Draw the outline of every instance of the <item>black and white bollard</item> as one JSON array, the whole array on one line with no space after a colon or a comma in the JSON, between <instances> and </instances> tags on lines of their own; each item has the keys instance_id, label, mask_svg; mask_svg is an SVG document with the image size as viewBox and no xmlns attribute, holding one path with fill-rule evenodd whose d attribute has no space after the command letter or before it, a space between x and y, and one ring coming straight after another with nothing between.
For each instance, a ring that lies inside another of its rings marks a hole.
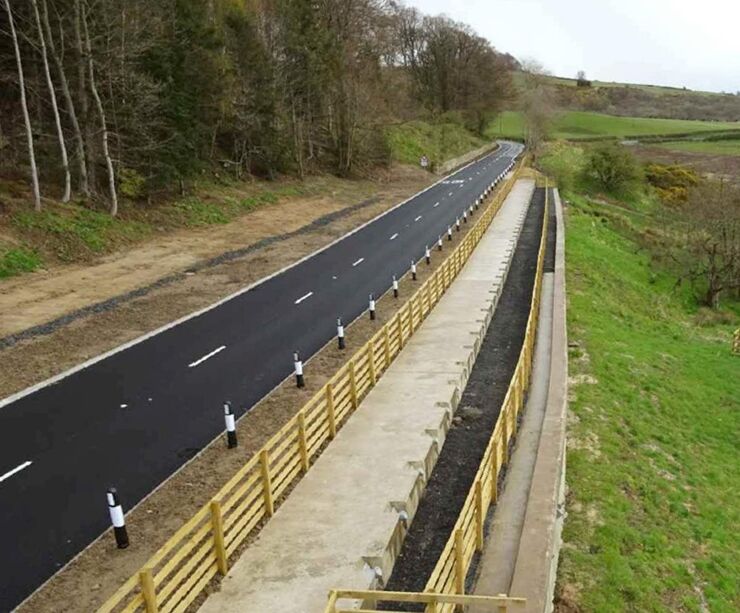
<instances>
[{"instance_id":1,"label":"black and white bollard","mask_svg":"<svg viewBox=\"0 0 740 613\"><path fill-rule=\"evenodd\" d=\"M129 541L126 528L124 515L120 501L117 492L116 488L112 487L107 490L107 499L111 521L113 526L115 539L118 549L126 549L129 545Z\"/></svg>"},{"instance_id":2,"label":"black and white bollard","mask_svg":"<svg viewBox=\"0 0 740 613\"><path fill-rule=\"evenodd\" d=\"M431 264L431 258L430 251L428 246L426 246L425 249L425 256L426 264L429 265Z\"/></svg>"},{"instance_id":3,"label":"black and white bollard","mask_svg":"<svg viewBox=\"0 0 740 613\"><path fill-rule=\"evenodd\" d=\"M394 275L392 279L392 286L394 298L398 298L399 296L399 285L395 275Z\"/></svg>"},{"instance_id":4,"label":"black and white bollard","mask_svg":"<svg viewBox=\"0 0 740 613\"><path fill-rule=\"evenodd\" d=\"M481 202L482 198L477 198L475 202L475 208L478 209L479 209Z\"/></svg>"},{"instance_id":5,"label":"black and white bollard","mask_svg":"<svg viewBox=\"0 0 740 613\"><path fill-rule=\"evenodd\" d=\"M458 231L459 232L461 227L460 224L460 220L458 216L456 219L456 231Z\"/></svg>"},{"instance_id":6,"label":"black and white bollard","mask_svg":"<svg viewBox=\"0 0 740 613\"><path fill-rule=\"evenodd\" d=\"M341 318L337 318L337 331L338 345L338 349L342 350L345 349L345 340L344 327L342 323Z\"/></svg>"},{"instance_id":7,"label":"black and white bollard","mask_svg":"<svg viewBox=\"0 0 740 613\"><path fill-rule=\"evenodd\" d=\"M438 251L442 251L443 247L443 244L441 234L438 238L437 245Z\"/></svg>"},{"instance_id":8,"label":"black and white bollard","mask_svg":"<svg viewBox=\"0 0 740 613\"><path fill-rule=\"evenodd\" d=\"M415 262L412 261L411 264L411 268L412 280L417 280L417 273L416 266Z\"/></svg>"},{"instance_id":9,"label":"black and white bollard","mask_svg":"<svg viewBox=\"0 0 740 613\"><path fill-rule=\"evenodd\" d=\"M371 321L376 319L376 314L375 310L376 304L374 298L374 297L371 293L369 296L369 313Z\"/></svg>"},{"instance_id":10,"label":"black and white bollard","mask_svg":"<svg viewBox=\"0 0 740 613\"><path fill-rule=\"evenodd\" d=\"M305 387L305 384L303 370L303 365L298 351L295 351L293 355L294 361L294 365L296 382L296 386L299 388Z\"/></svg>"},{"instance_id":11,"label":"black and white bollard","mask_svg":"<svg viewBox=\"0 0 740 613\"><path fill-rule=\"evenodd\" d=\"M224 415L227 438L227 448L231 449L237 447L237 443L238 445L235 423L235 417L231 409L231 403L228 401L224 403Z\"/></svg>"},{"instance_id":12,"label":"black and white bollard","mask_svg":"<svg viewBox=\"0 0 740 613\"><path fill-rule=\"evenodd\" d=\"M472 204L469 209L470 216L473 217L474 213L474 207Z\"/></svg>"},{"instance_id":13,"label":"black and white bollard","mask_svg":"<svg viewBox=\"0 0 740 613\"><path fill-rule=\"evenodd\" d=\"M467 223L467 211L463 211L463 223Z\"/></svg>"},{"instance_id":14,"label":"black and white bollard","mask_svg":"<svg viewBox=\"0 0 740 613\"><path fill-rule=\"evenodd\" d=\"M448 241L452 241L452 231L451 226L448 226L447 235Z\"/></svg>"}]
</instances>

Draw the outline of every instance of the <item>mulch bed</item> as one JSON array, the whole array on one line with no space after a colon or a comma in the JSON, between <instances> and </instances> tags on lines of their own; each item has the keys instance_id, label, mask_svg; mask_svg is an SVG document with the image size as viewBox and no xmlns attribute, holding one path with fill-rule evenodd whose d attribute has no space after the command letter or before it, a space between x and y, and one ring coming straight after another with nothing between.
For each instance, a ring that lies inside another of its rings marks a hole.
<instances>
[{"instance_id":1,"label":"mulch bed","mask_svg":"<svg viewBox=\"0 0 740 613\"><path fill-rule=\"evenodd\" d=\"M459 407L402 548L385 588L390 591L422 592L451 534L479 466L497 420L504 397L516 365L523 341L530 305L543 219L544 189L537 189L534 195L501 297L461 399ZM409 605L400 609L398 604L392 604L392 610L423 610L419 605Z\"/></svg>"}]
</instances>

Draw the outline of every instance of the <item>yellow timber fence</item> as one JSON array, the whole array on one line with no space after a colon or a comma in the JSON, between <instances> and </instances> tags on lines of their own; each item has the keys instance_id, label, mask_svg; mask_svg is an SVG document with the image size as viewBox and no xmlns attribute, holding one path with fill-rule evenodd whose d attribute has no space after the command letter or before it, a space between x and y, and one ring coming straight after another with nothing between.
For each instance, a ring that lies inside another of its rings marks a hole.
<instances>
[{"instance_id":1,"label":"yellow timber fence","mask_svg":"<svg viewBox=\"0 0 740 613\"><path fill-rule=\"evenodd\" d=\"M497 487L501 471L508 461L510 441L517 428L517 419L524 403L524 397L530 381L538 320L545 252L547 241L549 196L546 188L544 214L535 278L523 345L496 424L480 465L456 523L439 559L422 593L345 590L331 590L326 613L350 613L351 608L340 608L338 602L344 599L362 600L365 604L362 612L375 613L366 606L373 606L376 601L426 603L426 613L450 613L460 606L473 605L490 607L491 611L506 612L509 606L525 605L525 599L500 594L496 596L465 596L465 581L475 554L482 551L484 544L484 523L491 504L497 500Z\"/></svg>"},{"instance_id":2,"label":"yellow timber fence","mask_svg":"<svg viewBox=\"0 0 740 613\"><path fill-rule=\"evenodd\" d=\"M262 521L272 516L278 499L298 479L310 469L311 462L327 442L334 438L343 421L357 408L360 400L375 384L447 289L466 262L501 206L516 180L522 162L497 193L468 233L447 258L398 311L323 387L316 395L249 460L219 492L188 521L152 556L140 571L128 579L99 609L99 613L145 611L149 613L183 612L195 601L214 577L228 573L230 561L247 538L259 530Z\"/></svg>"}]
</instances>

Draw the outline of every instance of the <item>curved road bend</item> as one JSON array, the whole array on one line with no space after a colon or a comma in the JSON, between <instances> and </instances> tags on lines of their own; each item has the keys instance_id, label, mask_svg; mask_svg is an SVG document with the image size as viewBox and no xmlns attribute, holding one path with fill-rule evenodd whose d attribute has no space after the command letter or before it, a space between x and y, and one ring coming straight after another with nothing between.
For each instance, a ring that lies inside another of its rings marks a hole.
<instances>
[{"instance_id":1,"label":"curved road bend","mask_svg":"<svg viewBox=\"0 0 740 613\"><path fill-rule=\"evenodd\" d=\"M292 372L292 350L299 349L305 360L335 335L335 317L349 322L366 310L368 294L380 295L389 288L392 275L401 276L424 252L494 179L507 169L523 147L504 141L499 149L449 177L315 255L219 305L92 364L56 382L0 405L0 568L4 569L0 590L0 610L8 610L20 602L109 526L104 494L112 483L122 492L126 508L131 508L223 430L221 402L231 399L238 418Z\"/></svg>"}]
</instances>

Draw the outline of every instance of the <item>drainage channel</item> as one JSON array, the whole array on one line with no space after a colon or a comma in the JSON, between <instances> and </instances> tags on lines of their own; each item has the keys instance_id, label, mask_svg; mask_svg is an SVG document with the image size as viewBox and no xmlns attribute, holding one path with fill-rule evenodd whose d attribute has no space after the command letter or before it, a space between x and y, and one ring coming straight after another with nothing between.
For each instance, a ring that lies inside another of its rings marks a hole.
<instances>
[{"instance_id":1,"label":"drainage channel","mask_svg":"<svg viewBox=\"0 0 740 613\"><path fill-rule=\"evenodd\" d=\"M538 188L534 193L501 297L473 368L443 447L426 487L425 493L408 532L385 589L391 591L422 592L448 540L469 491L496 422L523 343L533 287L542 228L545 197L545 190ZM419 605L408 604L401 610L412 611L423 610Z\"/></svg>"}]
</instances>

